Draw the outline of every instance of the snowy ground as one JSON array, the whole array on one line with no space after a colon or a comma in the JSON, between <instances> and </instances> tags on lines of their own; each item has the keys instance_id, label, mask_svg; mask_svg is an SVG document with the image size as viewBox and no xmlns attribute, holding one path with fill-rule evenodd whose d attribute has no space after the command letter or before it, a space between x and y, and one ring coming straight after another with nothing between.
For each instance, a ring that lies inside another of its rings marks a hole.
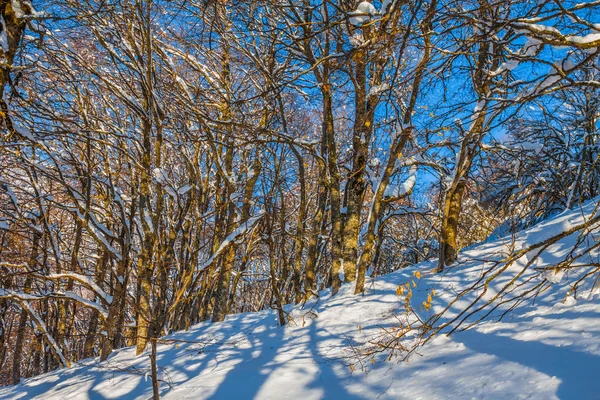
<instances>
[{"instance_id":1,"label":"snowy ground","mask_svg":"<svg viewBox=\"0 0 600 400\"><path fill-rule=\"evenodd\" d=\"M158 365L165 383L161 385L162 396L167 399L412 399L600 399L600 295L590 292L564 299L570 277L566 276L533 303L529 301L500 322L488 321L448 337L442 334L424 347L407 362L383 361L385 354L366 364L366 373L358 366L352 371L349 366L368 339L395 323L395 316L403 311L403 299L395 294L398 284L411 280L416 269L423 274L413 297L419 302L433 287L437 294L433 310L438 309L458 290L479 277L484 266L481 259L501 258L512 245L509 238L473 248L462 254L458 265L443 276L429 273L434 264L425 264L378 278L369 284L365 297L352 296L352 287L345 287L332 299L325 291L319 300L302 309L287 309L296 320L285 327L278 327L275 313L271 311L230 316L225 322L217 324L199 324L188 331L168 336L174 343L159 345ZM146 375L150 367L147 354L136 358L132 347L115 352L104 364L89 359L75 367L22 381L20 385L0 389L0 399L56 399L151 398L151 381ZM581 222L584 214L592 213L592 204L585 209L565 214L519 234L515 247L536 243ZM542 255L542 263L551 263L567 253L575 239L575 234L556 244ZM505 282L511 277L509 272L499 280ZM312 305L315 313L306 313Z\"/></svg>"}]
</instances>

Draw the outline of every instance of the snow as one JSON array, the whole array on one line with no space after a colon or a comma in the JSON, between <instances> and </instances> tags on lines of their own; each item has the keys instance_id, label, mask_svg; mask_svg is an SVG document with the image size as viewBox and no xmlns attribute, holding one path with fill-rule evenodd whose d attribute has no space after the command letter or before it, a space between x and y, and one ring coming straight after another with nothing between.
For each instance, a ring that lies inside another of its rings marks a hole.
<instances>
[{"instance_id":1,"label":"snow","mask_svg":"<svg viewBox=\"0 0 600 400\"><path fill-rule=\"evenodd\" d=\"M567 60L563 60L560 66L561 69L565 72L569 72L575 68L575 65L573 61L569 59L565 59Z\"/></svg>"},{"instance_id":2,"label":"snow","mask_svg":"<svg viewBox=\"0 0 600 400\"><path fill-rule=\"evenodd\" d=\"M484 101L486 100L479 100L476 104L474 108L474 114L476 114L481 111L484 107L486 102Z\"/></svg>"},{"instance_id":3,"label":"snow","mask_svg":"<svg viewBox=\"0 0 600 400\"><path fill-rule=\"evenodd\" d=\"M195 269L197 273L211 266L215 259L234 242L244 235L253 228L257 221L259 221L265 213L264 210L260 210L260 212L255 216L250 218L243 223L223 240L219 247L211 257L201 265Z\"/></svg>"},{"instance_id":4,"label":"snow","mask_svg":"<svg viewBox=\"0 0 600 400\"><path fill-rule=\"evenodd\" d=\"M43 319L30 307L27 302L22 302L21 305L29 314L34 321L36 326L38 330L46 334L48 331L45 324ZM49 342L57 356L59 357L62 366L67 366L70 364L64 356L60 348L55 341L51 335L45 335L46 340ZM0 396L2 396L1 392Z\"/></svg>"},{"instance_id":5,"label":"snow","mask_svg":"<svg viewBox=\"0 0 600 400\"><path fill-rule=\"evenodd\" d=\"M11 6L15 15L16 18L21 19L25 17L26 15L22 8L21 7L19 0L11 0Z\"/></svg>"},{"instance_id":6,"label":"snow","mask_svg":"<svg viewBox=\"0 0 600 400\"><path fill-rule=\"evenodd\" d=\"M559 62L560 61L555 62L553 67L552 67L547 75L538 85L533 88L529 89L525 91L525 95L534 94L538 94L551 87L562 79L561 74L557 71L560 70L566 74L573 72L575 65L572 60L567 58Z\"/></svg>"},{"instance_id":7,"label":"snow","mask_svg":"<svg viewBox=\"0 0 600 400\"><path fill-rule=\"evenodd\" d=\"M362 1L358 6L354 13L357 14L367 14L372 16L377 14L378 13L376 9L371 3L367 1Z\"/></svg>"},{"instance_id":8,"label":"snow","mask_svg":"<svg viewBox=\"0 0 600 400\"><path fill-rule=\"evenodd\" d=\"M500 68L502 68L505 70L511 71L515 69L518 65L520 63L516 60L511 60L504 62Z\"/></svg>"},{"instance_id":9,"label":"snow","mask_svg":"<svg viewBox=\"0 0 600 400\"><path fill-rule=\"evenodd\" d=\"M352 46L355 47L359 47L365 44L365 41L363 35L359 32L355 32L349 39Z\"/></svg>"},{"instance_id":10,"label":"snow","mask_svg":"<svg viewBox=\"0 0 600 400\"><path fill-rule=\"evenodd\" d=\"M515 25L521 28L522 33L528 33L529 31L534 32L540 34L556 34L560 35L561 33L557 28L540 24L531 23L525 22L520 23L516 23Z\"/></svg>"},{"instance_id":11,"label":"snow","mask_svg":"<svg viewBox=\"0 0 600 400\"><path fill-rule=\"evenodd\" d=\"M113 297L105 292L104 290L99 287L91 276L84 275L75 273L57 273L55 274L46 275L47 279L52 279L69 278L80 282L85 284L89 288L94 291L96 295L100 297L106 304L112 304Z\"/></svg>"},{"instance_id":12,"label":"snow","mask_svg":"<svg viewBox=\"0 0 600 400\"><path fill-rule=\"evenodd\" d=\"M156 167L153 171L153 175L156 181L161 184L165 184L167 182L167 178L165 172L160 168Z\"/></svg>"},{"instance_id":13,"label":"snow","mask_svg":"<svg viewBox=\"0 0 600 400\"><path fill-rule=\"evenodd\" d=\"M84 298L72 292L57 292L57 294L74 300L88 307L97 310L106 320L108 317L108 311L97 303Z\"/></svg>"},{"instance_id":14,"label":"snow","mask_svg":"<svg viewBox=\"0 0 600 400\"><path fill-rule=\"evenodd\" d=\"M372 86L370 89L368 93L368 96L377 96L390 88L389 84L385 83L381 83L383 84Z\"/></svg>"},{"instance_id":15,"label":"snow","mask_svg":"<svg viewBox=\"0 0 600 400\"><path fill-rule=\"evenodd\" d=\"M564 271L551 269L553 270L548 270L544 272L544 277L549 281L553 283L560 283L564 275Z\"/></svg>"},{"instance_id":16,"label":"snow","mask_svg":"<svg viewBox=\"0 0 600 400\"><path fill-rule=\"evenodd\" d=\"M530 57L535 56L540 47L542 43L541 41L535 38L528 37L527 41L523 47L523 54Z\"/></svg>"},{"instance_id":17,"label":"snow","mask_svg":"<svg viewBox=\"0 0 600 400\"><path fill-rule=\"evenodd\" d=\"M413 165L410 170L410 174L408 178L399 186L395 185L388 185L385 189L383 197L386 198L398 198L411 193L416 183L417 166Z\"/></svg>"},{"instance_id":18,"label":"snow","mask_svg":"<svg viewBox=\"0 0 600 400\"><path fill-rule=\"evenodd\" d=\"M559 37L576 46L590 46L600 41L600 33L590 33L584 36L574 35L563 35L560 30L554 27L546 25L522 22L514 24L520 29L518 30L526 34L532 32L543 37L553 38L554 37Z\"/></svg>"},{"instance_id":19,"label":"snow","mask_svg":"<svg viewBox=\"0 0 600 400\"><path fill-rule=\"evenodd\" d=\"M0 27L2 30L0 33L0 45L2 49L4 52L8 52L9 49L8 44L8 38L6 29L6 25L3 17L1 15L0 18Z\"/></svg>"},{"instance_id":20,"label":"snow","mask_svg":"<svg viewBox=\"0 0 600 400\"><path fill-rule=\"evenodd\" d=\"M387 13L387 12L391 10L396 1L397 0L383 0L382 3L380 13L383 15Z\"/></svg>"},{"instance_id":21,"label":"snow","mask_svg":"<svg viewBox=\"0 0 600 400\"><path fill-rule=\"evenodd\" d=\"M593 34L588 34L584 36L568 36L566 39L572 43L579 44L587 44L595 42L600 41L600 33L591 33Z\"/></svg>"},{"instance_id":22,"label":"snow","mask_svg":"<svg viewBox=\"0 0 600 400\"><path fill-rule=\"evenodd\" d=\"M95 302L83 298L75 293L69 291L65 292L61 292L61 291L44 293L39 295L34 295L10 290L0 289L0 298L11 298L20 300L22 305L25 302L36 301L40 301L50 297L69 298L75 300L84 305L90 308L96 309L99 313L103 315L105 319L108 317L108 313L104 307Z\"/></svg>"},{"instance_id":23,"label":"snow","mask_svg":"<svg viewBox=\"0 0 600 400\"><path fill-rule=\"evenodd\" d=\"M100 243L109 251L119 260L122 260L122 256L120 252L114 247L110 243L107 239L104 233L95 226L94 223L88 223L84 215L77 209L72 211L74 211L80 221L84 224L87 231ZM98 224L102 227L104 225Z\"/></svg>"},{"instance_id":24,"label":"snow","mask_svg":"<svg viewBox=\"0 0 600 400\"><path fill-rule=\"evenodd\" d=\"M286 306L289 322L285 327L278 326L276 310L232 315L221 323L202 323L164 338L158 346L158 366L164 381L159 388L163 399L278 399L282 398L323 399L598 399L597 378L600 372L600 299L596 295L597 287L580 288L576 297L568 294L574 270L558 278L550 268L540 272L531 267L522 277L523 289L547 278L557 282L532 300L528 300L499 320L502 308L470 329L449 335L440 334L421 348L406 362L386 361L387 352L360 359L361 352L371 348L368 343L397 325L403 311L404 297L396 294L398 286L415 280L411 301L419 318L425 318L449 304L458 289L467 287L481 277L483 269L513 253L573 228L595 213L595 201L575 210L569 211L520 233L483 244L461 254L457 264L442 274L432 274L436 262L427 262L367 281L365 296L354 296L352 285L344 285L334 298L327 289L304 306ZM136 358L134 347L116 351L105 363L92 358L72 367L24 380L19 385L0 388L0 399L80 399L107 398L146 399L152 396L151 381L145 379L150 367L147 352ZM579 236L577 231L545 249L535 268L549 266L561 260L571 251ZM536 254L527 253L491 283L484 297L493 298ZM463 298L450 309L446 318L453 318L468 299ZM436 293L428 310L416 306L427 299L434 289Z\"/></svg>"},{"instance_id":25,"label":"snow","mask_svg":"<svg viewBox=\"0 0 600 400\"><path fill-rule=\"evenodd\" d=\"M35 141L35 139L29 129L23 126L16 122L13 122L13 125L16 132L23 137L31 141Z\"/></svg>"},{"instance_id":26,"label":"snow","mask_svg":"<svg viewBox=\"0 0 600 400\"><path fill-rule=\"evenodd\" d=\"M365 16L356 16L350 18L350 22L352 25L359 26L363 25L363 24L369 20L369 17Z\"/></svg>"},{"instance_id":27,"label":"snow","mask_svg":"<svg viewBox=\"0 0 600 400\"><path fill-rule=\"evenodd\" d=\"M203 64L202 61L196 58L190 53L179 49L169 43L162 42L159 40L160 45L164 47L165 51L177 56L184 60L188 62L189 65L197 71L201 73L203 76L214 89L219 90L217 89L221 87L218 83L220 79L219 75L210 68Z\"/></svg>"},{"instance_id":28,"label":"snow","mask_svg":"<svg viewBox=\"0 0 600 400\"><path fill-rule=\"evenodd\" d=\"M350 23L356 26L360 26L371 20L370 18L378 13L375 7L371 3L367 1L363 1L358 5L356 10L349 14L353 16L350 19Z\"/></svg>"},{"instance_id":29,"label":"snow","mask_svg":"<svg viewBox=\"0 0 600 400\"><path fill-rule=\"evenodd\" d=\"M340 281L343 282L345 281L344 267L344 263L343 258L339 258L340 268L338 276Z\"/></svg>"},{"instance_id":30,"label":"snow","mask_svg":"<svg viewBox=\"0 0 600 400\"><path fill-rule=\"evenodd\" d=\"M524 142L520 144L521 148L526 151L532 151L536 154L538 154L542 151L543 147L543 143L528 142Z\"/></svg>"},{"instance_id":31,"label":"snow","mask_svg":"<svg viewBox=\"0 0 600 400\"><path fill-rule=\"evenodd\" d=\"M184 195L192 189L192 185L188 184L187 184L179 188L177 193L180 195Z\"/></svg>"},{"instance_id":32,"label":"snow","mask_svg":"<svg viewBox=\"0 0 600 400\"><path fill-rule=\"evenodd\" d=\"M150 232L154 232L154 228L152 220L152 217L148 209L144 209L144 220L148 226Z\"/></svg>"}]
</instances>

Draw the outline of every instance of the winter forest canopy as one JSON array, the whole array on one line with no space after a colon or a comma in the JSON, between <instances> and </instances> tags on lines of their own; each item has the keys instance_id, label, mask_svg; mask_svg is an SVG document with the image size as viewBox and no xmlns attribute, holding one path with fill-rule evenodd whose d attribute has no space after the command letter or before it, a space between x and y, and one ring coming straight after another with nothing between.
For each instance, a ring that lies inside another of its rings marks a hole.
<instances>
[{"instance_id":1,"label":"winter forest canopy","mask_svg":"<svg viewBox=\"0 0 600 400\"><path fill-rule=\"evenodd\" d=\"M274 308L282 325L289 320L282 305L306 302L328 287L334 295L348 284L357 296L369 290L368 279L434 258L440 274L455 263L460 250L487 239L509 235L600 195L599 135L600 95L600 1L516 0L341 0L104 0L88 1L0 0L0 387L97 355L104 360L116 349L135 345L139 354L167 333L186 329L203 320L224 321L225 315ZM554 282L551 275L532 289L506 288L506 294L464 307L479 310L499 302L520 303ZM599 265L586 263L572 286L598 284ZM420 327L424 339L442 329L436 314ZM547 269L572 269L581 253L575 252ZM401 335L380 345L382 351L401 350ZM410 287L397 290L410 309ZM515 249L509 263L532 249ZM581 229L599 222L595 216ZM490 280L498 275L490 263ZM462 324L461 317L443 325Z\"/></svg>"}]
</instances>

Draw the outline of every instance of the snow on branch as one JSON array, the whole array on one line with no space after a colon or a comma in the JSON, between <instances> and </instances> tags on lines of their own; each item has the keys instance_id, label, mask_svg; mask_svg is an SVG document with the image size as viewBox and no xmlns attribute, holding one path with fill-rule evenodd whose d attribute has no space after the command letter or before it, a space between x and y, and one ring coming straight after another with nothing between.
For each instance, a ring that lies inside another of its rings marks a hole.
<instances>
[{"instance_id":1,"label":"snow on branch","mask_svg":"<svg viewBox=\"0 0 600 400\"><path fill-rule=\"evenodd\" d=\"M378 14L377 10L372 4L367 1L363 1L358 5L356 10L350 13L351 17L350 19L350 23L355 26L360 26L370 21L371 17Z\"/></svg>"},{"instance_id":2,"label":"snow on branch","mask_svg":"<svg viewBox=\"0 0 600 400\"><path fill-rule=\"evenodd\" d=\"M54 273L56 274L44 275L43 278L54 280L54 279L69 278L84 284L87 288L91 290L107 304L112 304L113 297L100 288L92 278L86 275L79 274L75 273Z\"/></svg>"},{"instance_id":3,"label":"snow on branch","mask_svg":"<svg viewBox=\"0 0 600 400\"><path fill-rule=\"evenodd\" d=\"M70 362L67 360L62 351L52 336L49 332L44 322L40 316L32 309L26 301L20 301L21 306L27 311L33 320L38 330L44 334L47 340L60 362L63 367L70 367Z\"/></svg>"},{"instance_id":4,"label":"snow on branch","mask_svg":"<svg viewBox=\"0 0 600 400\"><path fill-rule=\"evenodd\" d=\"M242 223L239 227L226 237L224 241L220 245L213 255L198 268L197 269L197 273L211 266L215 259L219 256L232 244L237 241L249 231L252 229L258 220L260 220L265 213L262 209L256 216L249 218L246 222Z\"/></svg>"},{"instance_id":5,"label":"snow on branch","mask_svg":"<svg viewBox=\"0 0 600 400\"><path fill-rule=\"evenodd\" d=\"M40 294L30 294L3 289L0 289L0 298L9 299L16 299L21 303L31 301L36 301L45 300L49 298L65 298L74 300L80 303L86 307L98 311L105 319L108 318L108 313L106 309L97 303L83 298L80 296L72 292L51 292Z\"/></svg>"},{"instance_id":6,"label":"snow on branch","mask_svg":"<svg viewBox=\"0 0 600 400\"><path fill-rule=\"evenodd\" d=\"M385 190L383 196L384 198L393 199L399 199L411 194L414 187L416 183L416 179L417 169L418 169L417 164L413 164L410 169L409 175L407 179L400 185L388 185Z\"/></svg>"},{"instance_id":7,"label":"snow on branch","mask_svg":"<svg viewBox=\"0 0 600 400\"><path fill-rule=\"evenodd\" d=\"M99 226L98 229L94 224L89 222L85 217L78 209L72 210L75 212L78 219L84 226L86 229L95 240L106 248L117 260L121 261L123 257L120 252L111 245L105 237L104 233L108 233L108 229L104 228L101 224L94 219Z\"/></svg>"},{"instance_id":8,"label":"snow on branch","mask_svg":"<svg viewBox=\"0 0 600 400\"><path fill-rule=\"evenodd\" d=\"M540 24L521 22L517 22L513 24L520 32L533 37L547 44L555 46L569 46L581 49L592 49L596 50L600 45L600 32L591 33L584 36L563 34L560 30L554 27Z\"/></svg>"}]
</instances>

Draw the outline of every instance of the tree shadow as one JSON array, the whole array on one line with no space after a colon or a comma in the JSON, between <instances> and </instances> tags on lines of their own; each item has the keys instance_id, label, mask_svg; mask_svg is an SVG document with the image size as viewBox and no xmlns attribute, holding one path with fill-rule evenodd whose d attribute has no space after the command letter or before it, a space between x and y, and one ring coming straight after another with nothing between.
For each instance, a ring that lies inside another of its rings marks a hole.
<instances>
[{"instance_id":1,"label":"tree shadow","mask_svg":"<svg viewBox=\"0 0 600 400\"><path fill-rule=\"evenodd\" d=\"M350 400L363 398L349 392L347 388L349 383L352 381L353 376L351 373L346 379L342 378L335 372L334 367L336 364L341 368L350 368L342 360L344 358L330 358L323 355L319 350L316 338L318 334L319 341L332 337L332 335L322 335L317 333L318 321L313 321L309 327L309 335L311 340L307 346L313 360L318 366L319 370L316 374L310 387L317 387L322 389L324 393L323 399L346 399Z\"/></svg>"},{"instance_id":2,"label":"tree shadow","mask_svg":"<svg viewBox=\"0 0 600 400\"><path fill-rule=\"evenodd\" d=\"M238 360L237 364L226 373L225 378L221 381L216 390L209 398L214 399L236 399L255 398L263 385L273 371L275 371L277 366L275 359L284 340L284 327L270 325L263 321L265 327L264 331L257 334L253 331L249 333L249 339L252 344L251 348L241 350L231 356ZM218 357L217 353L214 358Z\"/></svg>"},{"instance_id":3,"label":"tree shadow","mask_svg":"<svg viewBox=\"0 0 600 400\"><path fill-rule=\"evenodd\" d=\"M600 398L598 390L598 379L600 375L600 356L592 354L576 351L568 347L558 347L542 343L538 341L524 341L513 339L507 336L480 333L475 328L457 334L456 339L461 341L469 348L474 351L493 355L499 358L526 366L550 376L559 378L561 382L558 389L557 396L561 399L596 399Z\"/></svg>"}]
</instances>

